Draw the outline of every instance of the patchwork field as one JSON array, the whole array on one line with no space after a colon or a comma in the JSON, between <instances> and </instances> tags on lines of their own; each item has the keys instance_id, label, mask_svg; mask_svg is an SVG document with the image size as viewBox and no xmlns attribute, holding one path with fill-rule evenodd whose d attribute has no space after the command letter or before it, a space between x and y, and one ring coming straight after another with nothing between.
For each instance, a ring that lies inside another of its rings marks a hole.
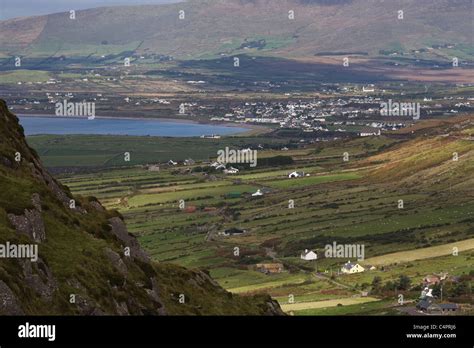
<instances>
[{"instance_id":1,"label":"patchwork field","mask_svg":"<svg viewBox=\"0 0 474 348\"><path fill-rule=\"evenodd\" d=\"M396 281L401 275L409 276L413 285L420 284L426 274L443 272L459 276L473 271L474 199L473 186L465 185L473 177L474 167L471 161L474 147L472 143L455 137L448 139L434 135L430 139L402 142L387 138L356 139L332 144L330 148L318 144L291 151L294 164L271 167L244 168L236 175L226 175L220 172L209 173L193 170L206 165L199 162L190 167L161 165L159 171L151 171L140 165L100 170L92 174L62 174L62 181L76 194L97 196L108 208L118 209L125 217L130 231L138 236L141 243L154 259L194 268L204 268L224 287L232 292L243 294L268 293L277 299L287 311L297 315L343 313L360 311L377 312L376 304L377 296L361 297L362 292L368 290L376 276L384 283ZM366 258L360 264L377 266L375 270L349 275L340 275L340 268L348 259L324 258L324 247L334 242L345 244L364 244ZM282 273L267 275L258 271L255 266L262 263L279 263L283 265ZM298 257L305 248L315 250L320 256L316 262L305 262ZM219 233L231 228L238 228L248 232L238 236L223 236ZM218 143L233 146L253 141L229 138ZM179 151L183 140L166 140L166 147ZM216 144L191 140L211 154ZM289 179L287 175L295 170L305 172L306 178ZM262 158L275 156L279 152L269 149L260 152ZM381 312L393 314L390 303L382 302ZM341 155L347 151L356 155L348 162L344 162ZM455 149L462 154L459 161L449 161ZM259 189L265 193L262 197L251 197ZM45 144L44 139L34 137L30 141ZM164 140L151 138L147 143L156 144ZM459 256L452 256L453 246L458 247ZM170 154L162 148L166 161ZM416 163L416 170L410 170L412 163ZM265 139L259 138L258 143L265 143ZM105 143L104 150L113 145ZM289 304L289 295L295 300Z\"/></svg>"},{"instance_id":2,"label":"patchwork field","mask_svg":"<svg viewBox=\"0 0 474 348\"><path fill-rule=\"evenodd\" d=\"M432 247L401 252L370 258L364 261L364 263L372 265L386 265L396 263L408 262L417 260L426 259L448 255L453 255L453 252L461 252L474 249L474 239L469 239L467 240L463 240L459 242L453 243Z\"/></svg>"}]
</instances>

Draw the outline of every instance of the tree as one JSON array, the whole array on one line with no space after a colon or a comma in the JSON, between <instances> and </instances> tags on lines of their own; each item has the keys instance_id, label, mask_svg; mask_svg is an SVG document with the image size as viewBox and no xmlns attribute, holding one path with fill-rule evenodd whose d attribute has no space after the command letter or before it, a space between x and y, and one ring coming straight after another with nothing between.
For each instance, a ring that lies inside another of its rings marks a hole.
<instances>
[{"instance_id":1,"label":"tree","mask_svg":"<svg viewBox=\"0 0 474 348\"><path fill-rule=\"evenodd\" d=\"M395 282L389 281L385 284L384 289L386 291L392 291L397 289L397 284Z\"/></svg>"},{"instance_id":2,"label":"tree","mask_svg":"<svg viewBox=\"0 0 474 348\"><path fill-rule=\"evenodd\" d=\"M376 276L373 278L372 285L372 286L377 287L381 285L381 282L382 280L380 276Z\"/></svg>"},{"instance_id":3,"label":"tree","mask_svg":"<svg viewBox=\"0 0 474 348\"><path fill-rule=\"evenodd\" d=\"M372 291L374 292L378 292L380 289L382 282L382 280L380 276L376 276L373 278L372 285Z\"/></svg>"},{"instance_id":4,"label":"tree","mask_svg":"<svg viewBox=\"0 0 474 348\"><path fill-rule=\"evenodd\" d=\"M438 297L438 299L441 295L441 289L442 285L440 283L436 283L433 287L432 292L433 296Z\"/></svg>"},{"instance_id":5,"label":"tree","mask_svg":"<svg viewBox=\"0 0 474 348\"><path fill-rule=\"evenodd\" d=\"M470 294L471 290L470 287L470 283L467 281L462 281L458 283L454 289L454 296L460 296Z\"/></svg>"},{"instance_id":6,"label":"tree","mask_svg":"<svg viewBox=\"0 0 474 348\"><path fill-rule=\"evenodd\" d=\"M400 275L399 280L398 289L401 290L407 290L409 289L411 284L411 280L408 276L404 275Z\"/></svg>"}]
</instances>

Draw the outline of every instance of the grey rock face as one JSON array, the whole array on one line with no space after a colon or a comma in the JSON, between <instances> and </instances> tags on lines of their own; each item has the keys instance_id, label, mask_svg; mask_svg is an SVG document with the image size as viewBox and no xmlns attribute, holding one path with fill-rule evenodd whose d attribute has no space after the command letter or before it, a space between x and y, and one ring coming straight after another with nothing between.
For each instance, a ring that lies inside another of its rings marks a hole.
<instances>
[{"instance_id":1,"label":"grey rock face","mask_svg":"<svg viewBox=\"0 0 474 348\"><path fill-rule=\"evenodd\" d=\"M25 209L24 214L20 215L8 214L8 218L10 222L14 227L18 233L26 234L36 242L39 243L43 242L46 238L44 223L40 211L33 209L31 210Z\"/></svg>"},{"instance_id":2,"label":"grey rock face","mask_svg":"<svg viewBox=\"0 0 474 348\"><path fill-rule=\"evenodd\" d=\"M127 276L128 272L127 266L126 265L121 258L119 254L115 252L111 249L106 247L105 252L105 253L107 257L111 262L115 268L116 269L124 276Z\"/></svg>"},{"instance_id":3,"label":"grey rock face","mask_svg":"<svg viewBox=\"0 0 474 348\"><path fill-rule=\"evenodd\" d=\"M48 266L40 258L34 263L29 260L20 260L19 262L22 264L24 281L27 286L32 289L37 293L40 298L47 300L45 301L51 302L54 293L58 288L57 282Z\"/></svg>"},{"instance_id":4,"label":"grey rock face","mask_svg":"<svg viewBox=\"0 0 474 348\"><path fill-rule=\"evenodd\" d=\"M8 286L0 279L0 315L25 315L19 304L14 294Z\"/></svg>"},{"instance_id":5,"label":"grey rock face","mask_svg":"<svg viewBox=\"0 0 474 348\"><path fill-rule=\"evenodd\" d=\"M141 247L135 237L128 232L126 226L122 220L117 217L109 219L112 229L111 233L115 235L124 245L122 246L130 248L130 255L132 258L136 258L141 260L145 262L149 262L150 260L148 256L145 252Z\"/></svg>"}]
</instances>

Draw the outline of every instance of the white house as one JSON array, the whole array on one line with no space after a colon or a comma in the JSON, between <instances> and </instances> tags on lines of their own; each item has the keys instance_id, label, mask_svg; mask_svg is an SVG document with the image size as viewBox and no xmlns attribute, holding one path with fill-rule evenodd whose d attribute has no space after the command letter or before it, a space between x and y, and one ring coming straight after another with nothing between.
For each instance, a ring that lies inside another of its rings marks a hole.
<instances>
[{"instance_id":1,"label":"white house","mask_svg":"<svg viewBox=\"0 0 474 348\"><path fill-rule=\"evenodd\" d=\"M168 163L168 165L172 166L176 166L178 163L172 160L171 159Z\"/></svg>"},{"instance_id":2,"label":"white house","mask_svg":"<svg viewBox=\"0 0 474 348\"><path fill-rule=\"evenodd\" d=\"M310 261L317 260L317 255L314 251L306 249L302 254L301 252L301 259L303 260Z\"/></svg>"},{"instance_id":3,"label":"white house","mask_svg":"<svg viewBox=\"0 0 474 348\"><path fill-rule=\"evenodd\" d=\"M260 197L264 195L259 188L256 193L252 194L252 197Z\"/></svg>"},{"instance_id":4,"label":"white house","mask_svg":"<svg viewBox=\"0 0 474 348\"><path fill-rule=\"evenodd\" d=\"M303 177L306 175L302 172L298 172L297 171L290 173L288 177L291 179L292 178L298 178Z\"/></svg>"},{"instance_id":5,"label":"white house","mask_svg":"<svg viewBox=\"0 0 474 348\"><path fill-rule=\"evenodd\" d=\"M432 293L433 289L429 289L428 287L425 287L421 294L420 298L423 299L429 298L433 298L434 297Z\"/></svg>"},{"instance_id":6,"label":"white house","mask_svg":"<svg viewBox=\"0 0 474 348\"><path fill-rule=\"evenodd\" d=\"M226 166L223 164L216 162L212 163L211 165L209 165L217 170L221 170L226 169Z\"/></svg>"},{"instance_id":7,"label":"white house","mask_svg":"<svg viewBox=\"0 0 474 348\"><path fill-rule=\"evenodd\" d=\"M225 169L224 172L226 174L235 174L239 173L239 169L237 169L233 167L232 167L228 169Z\"/></svg>"},{"instance_id":8,"label":"white house","mask_svg":"<svg viewBox=\"0 0 474 348\"><path fill-rule=\"evenodd\" d=\"M381 130L379 129L376 130L372 128L365 128L359 133L360 137L366 137L377 136L381 136Z\"/></svg>"},{"instance_id":9,"label":"white house","mask_svg":"<svg viewBox=\"0 0 474 348\"><path fill-rule=\"evenodd\" d=\"M352 274L364 272L365 270L362 266L358 264L354 264L349 261L346 264L345 263L341 269L341 272L347 274Z\"/></svg>"}]
</instances>

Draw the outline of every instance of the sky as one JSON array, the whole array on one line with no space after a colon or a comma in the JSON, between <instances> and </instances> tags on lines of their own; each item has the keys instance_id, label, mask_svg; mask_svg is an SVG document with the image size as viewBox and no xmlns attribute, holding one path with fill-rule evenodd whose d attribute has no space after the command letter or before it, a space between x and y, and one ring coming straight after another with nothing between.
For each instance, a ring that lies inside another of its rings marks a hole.
<instances>
[{"instance_id":1,"label":"sky","mask_svg":"<svg viewBox=\"0 0 474 348\"><path fill-rule=\"evenodd\" d=\"M155 4L159 4L176 2L180 2L180 0L0 0L0 20L24 16L41 15L59 12L84 9L103 6L126 5Z\"/></svg>"}]
</instances>

